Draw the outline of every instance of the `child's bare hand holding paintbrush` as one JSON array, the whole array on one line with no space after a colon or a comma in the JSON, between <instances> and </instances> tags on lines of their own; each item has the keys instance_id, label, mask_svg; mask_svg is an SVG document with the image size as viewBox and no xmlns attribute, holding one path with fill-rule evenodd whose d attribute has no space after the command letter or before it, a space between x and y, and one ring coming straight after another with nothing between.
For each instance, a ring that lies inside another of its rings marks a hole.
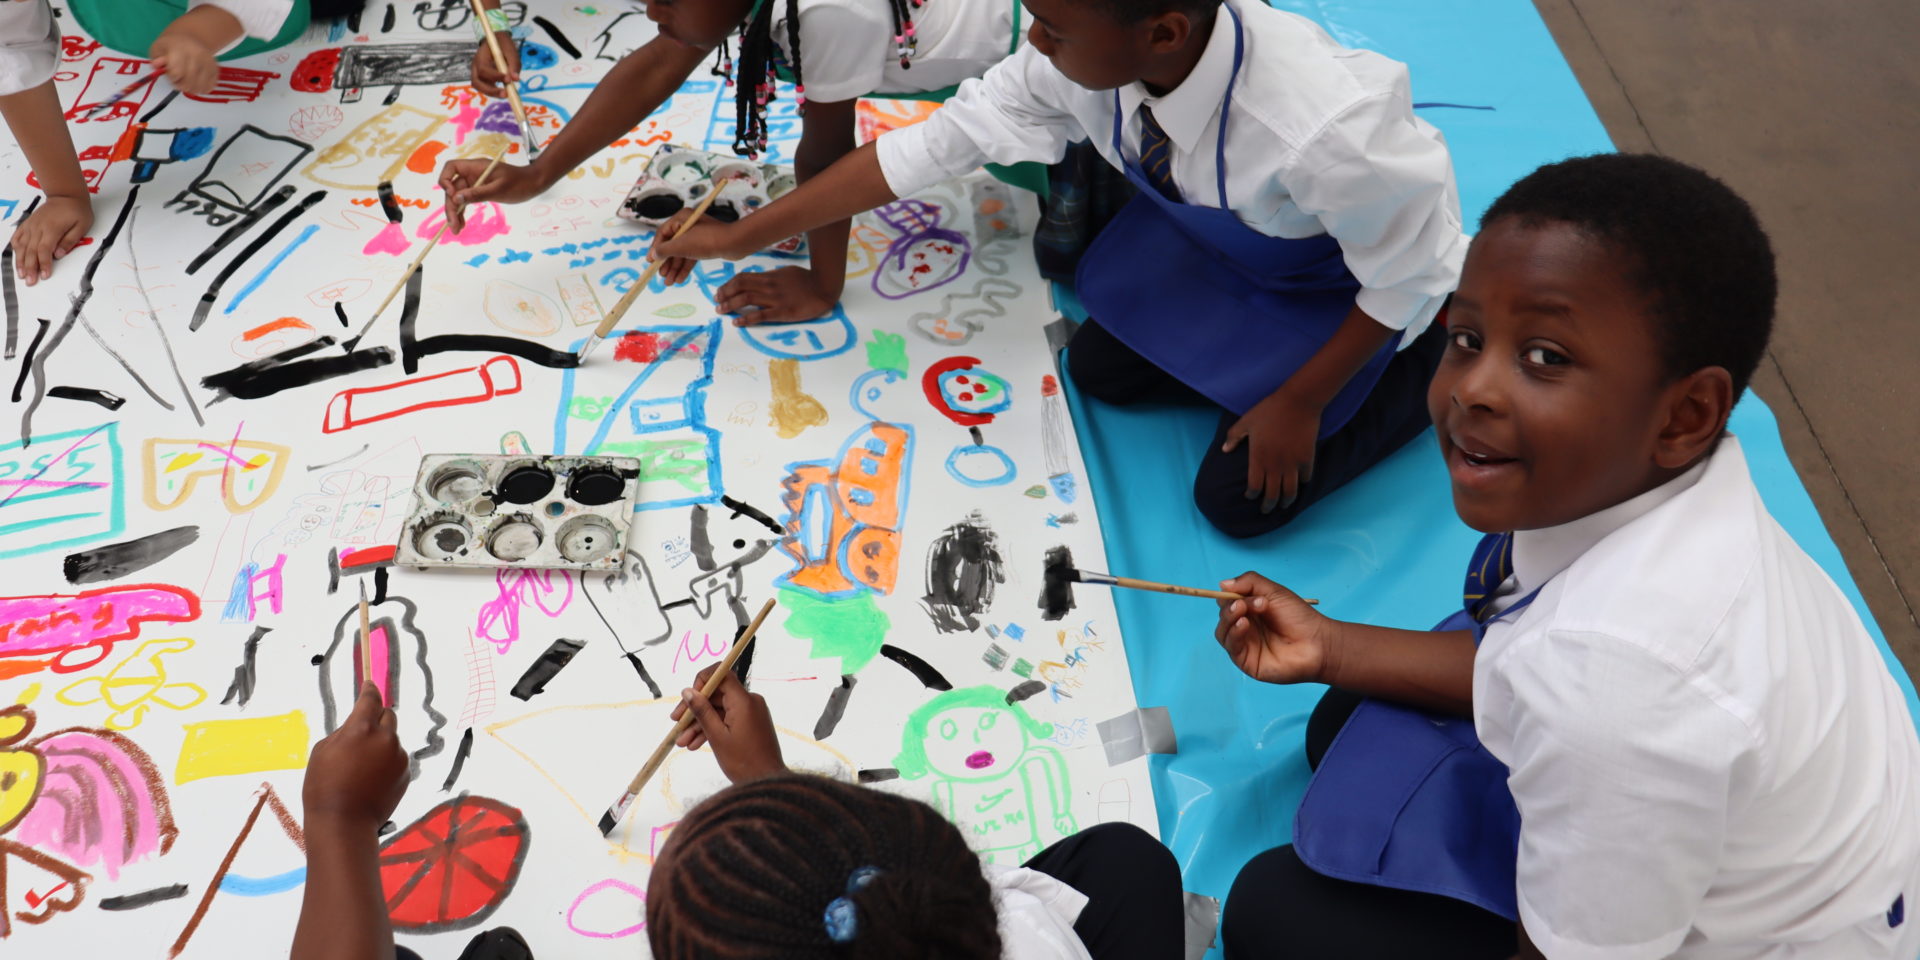
<instances>
[{"instance_id":1,"label":"child's bare hand holding paintbrush","mask_svg":"<svg viewBox=\"0 0 1920 960\"><path fill-rule=\"evenodd\" d=\"M748 692L736 674L729 671L709 699L699 692L719 664L714 664L701 671L692 686L682 692L682 702L673 709L672 718L677 721L691 709L695 722L675 740L678 746L695 751L705 744L710 744L723 772L731 782L738 783L787 772L769 710L763 697Z\"/></svg>"},{"instance_id":2,"label":"child's bare hand holding paintbrush","mask_svg":"<svg viewBox=\"0 0 1920 960\"><path fill-rule=\"evenodd\" d=\"M407 788L408 755L398 740L394 711L383 706L381 694L372 683L364 683L352 710L338 728L313 746L303 787L307 873L301 913L290 954L291 960L331 960L394 956L389 916L379 876L378 830L391 816Z\"/></svg>"},{"instance_id":3,"label":"child's bare hand holding paintbrush","mask_svg":"<svg viewBox=\"0 0 1920 960\"><path fill-rule=\"evenodd\" d=\"M1339 622L1323 615L1286 587L1256 573L1248 572L1220 584L1222 591L1242 594L1246 599L1218 599L1219 616L1214 635L1236 664L1246 674L1264 682L1284 684L1323 681Z\"/></svg>"}]
</instances>

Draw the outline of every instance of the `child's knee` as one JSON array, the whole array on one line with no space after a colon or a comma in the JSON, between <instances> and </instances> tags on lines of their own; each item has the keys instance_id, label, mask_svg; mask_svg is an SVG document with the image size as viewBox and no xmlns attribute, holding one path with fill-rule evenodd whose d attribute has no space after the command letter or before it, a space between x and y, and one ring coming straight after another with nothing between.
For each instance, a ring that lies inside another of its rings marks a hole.
<instances>
[{"instance_id":1,"label":"child's knee","mask_svg":"<svg viewBox=\"0 0 1920 960\"><path fill-rule=\"evenodd\" d=\"M1229 478L1210 476L1205 464L1196 480L1193 493L1196 509L1219 532L1236 539L1248 538L1271 532L1291 521L1297 511L1276 506L1272 513L1262 513L1260 499L1246 499L1244 487L1244 463L1241 468L1240 482L1236 484Z\"/></svg>"}]
</instances>

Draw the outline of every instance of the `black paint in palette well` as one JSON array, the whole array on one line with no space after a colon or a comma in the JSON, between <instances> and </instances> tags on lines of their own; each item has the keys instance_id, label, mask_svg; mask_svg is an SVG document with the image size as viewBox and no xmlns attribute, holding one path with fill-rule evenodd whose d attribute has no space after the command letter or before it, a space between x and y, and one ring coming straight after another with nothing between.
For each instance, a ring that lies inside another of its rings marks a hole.
<instances>
[{"instance_id":1,"label":"black paint in palette well","mask_svg":"<svg viewBox=\"0 0 1920 960\"><path fill-rule=\"evenodd\" d=\"M517 504L531 504L547 496L555 486L555 478L552 472L538 465L526 464L510 469L502 478L498 485L498 499Z\"/></svg>"},{"instance_id":2,"label":"black paint in palette well","mask_svg":"<svg viewBox=\"0 0 1920 960\"><path fill-rule=\"evenodd\" d=\"M543 692L548 682L570 663L584 646L585 641L562 638L554 641L522 675L509 693L516 698L527 701Z\"/></svg>"},{"instance_id":3,"label":"black paint in palette well","mask_svg":"<svg viewBox=\"0 0 1920 960\"><path fill-rule=\"evenodd\" d=\"M566 495L569 500L588 506L598 506L620 499L625 489L625 479L614 469L603 467L582 467L573 471L566 488Z\"/></svg>"}]
</instances>

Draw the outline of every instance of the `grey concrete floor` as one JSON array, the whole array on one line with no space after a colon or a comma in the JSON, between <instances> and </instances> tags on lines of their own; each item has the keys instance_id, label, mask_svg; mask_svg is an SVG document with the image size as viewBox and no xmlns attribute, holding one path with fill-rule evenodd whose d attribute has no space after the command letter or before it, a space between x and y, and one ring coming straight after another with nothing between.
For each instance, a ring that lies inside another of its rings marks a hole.
<instances>
[{"instance_id":1,"label":"grey concrete floor","mask_svg":"<svg viewBox=\"0 0 1920 960\"><path fill-rule=\"evenodd\" d=\"M1751 202L1773 239L1782 285L1770 355L1754 384L1779 419L1787 451L1888 640L1912 676L1920 677L1920 483L1920 196L1920 60L1911 49L1920 32L1920 4L1910 0L1534 0L1619 150L1665 154L1718 175Z\"/></svg>"}]
</instances>

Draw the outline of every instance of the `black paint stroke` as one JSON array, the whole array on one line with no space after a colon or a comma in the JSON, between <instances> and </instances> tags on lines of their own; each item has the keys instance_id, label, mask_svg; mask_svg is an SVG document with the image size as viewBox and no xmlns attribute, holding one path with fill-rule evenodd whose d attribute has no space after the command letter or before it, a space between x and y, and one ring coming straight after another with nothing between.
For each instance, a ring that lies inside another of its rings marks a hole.
<instances>
[{"instance_id":1,"label":"black paint stroke","mask_svg":"<svg viewBox=\"0 0 1920 960\"><path fill-rule=\"evenodd\" d=\"M184 897L188 891L187 884L174 884L137 893L104 898L97 903L100 909L110 911L122 911L131 910L157 903Z\"/></svg>"},{"instance_id":2,"label":"black paint stroke","mask_svg":"<svg viewBox=\"0 0 1920 960\"><path fill-rule=\"evenodd\" d=\"M364 454L370 447L370 443L365 443L357 450L334 461L321 464L307 465L306 470L310 472L335 466Z\"/></svg>"},{"instance_id":3,"label":"black paint stroke","mask_svg":"<svg viewBox=\"0 0 1920 960\"><path fill-rule=\"evenodd\" d=\"M1048 684L1043 681L1030 679L1014 687L1005 697L1006 702L1011 705L1030 698L1048 689Z\"/></svg>"},{"instance_id":4,"label":"black paint stroke","mask_svg":"<svg viewBox=\"0 0 1920 960\"><path fill-rule=\"evenodd\" d=\"M375 568L373 576L375 586L373 598L371 602L375 604L383 603L387 599L388 579L387 569L383 566Z\"/></svg>"},{"instance_id":5,"label":"black paint stroke","mask_svg":"<svg viewBox=\"0 0 1920 960\"><path fill-rule=\"evenodd\" d=\"M394 4L388 3L383 18L381 29L381 33L388 33L392 31L395 25L396 19L396 12Z\"/></svg>"},{"instance_id":6,"label":"black paint stroke","mask_svg":"<svg viewBox=\"0 0 1920 960\"><path fill-rule=\"evenodd\" d=\"M711 572L717 569L717 564L714 558L714 549L708 527L709 518L707 508L703 505L694 505L691 510L689 540L689 552L702 572Z\"/></svg>"},{"instance_id":7,"label":"black paint stroke","mask_svg":"<svg viewBox=\"0 0 1920 960\"><path fill-rule=\"evenodd\" d=\"M540 366L558 369L568 369L580 366L579 358L574 352L554 350L542 344L505 336L469 334L444 334L418 340L416 332L425 268L416 269L407 280L399 325L399 340L403 373L416 375L421 357L448 352L478 352L510 354ZM358 343L356 338L343 345L350 350Z\"/></svg>"},{"instance_id":8,"label":"black paint stroke","mask_svg":"<svg viewBox=\"0 0 1920 960\"><path fill-rule=\"evenodd\" d=\"M69 554L63 559L64 578L71 584L97 583L117 579L154 565L196 541L200 534L196 525L186 525L135 539L105 545Z\"/></svg>"},{"instance_id":9,"label":"black paint stroke","mask_svg":"<svg viewBox=\"0 0 1920 960\"><path fill-rule=\"evenodd\" d=\"M77 322L93 341L130 376L141 389L154 401L168 411L173 411L173 405L158 394L138 372L92 325L82 313L77 318Z\"/></svg>"},{"instance_id":10,"label":"black paint stroke","mask_svg":"<svg viewBox=\"0 0 1920 960\"><path fill-rule=\"evenodd\" d=\"M179 97L181 92L177 89L169 91L157 104L138 117L138 123L147 123L160 112L170 105Z\"/></svg>"},{"instance_id":11,"label":"black paint stroke","mask_svg":"<svg viewBox=\"0 0 1920 960\"><path fill-rule=\"evenodd\" d=\"M389 223L394 224L400 224L403 220L403 212L396 200L391 182L382 180L377 186L377 193L382 211ZM336 307L340 306L336 301Z\"/></svg>"},{"instance_id":12,"label":"black paint stroke","mask_svg":"<svg viewBox=\"0 0 1920 960\"><path fill-rule=\"evenodd\" d=\"M364 12L364 6L357 6L346 14L346 18L347 32L351 34L357 34L361 32L361 18Z\"/></svg>"},{"instance_id":13,"label":"black paint stroke","mask_svg":"<svg viewBox=\"0 0 1920 960\"><path fill-rule=\"evenodd\" d=\"M37 353L51 326L51 321L44 318L38 319L39 328L29 343L22 361L11 395L11 402L20 403L23 399L25 383L31 372Z\"/></svg>"},{"instance_id":14,"label":"black paint stroke","mask_svg":"<svg viewBox=\"0 0 1920 960\"><path fill-rule=\"evenodd\" d=\"M272 628L257 625L244 644L242 663L234 669L233 679L221 702L223 706L237 701L237 706L244 709L252 698L256 684L257 654L260 642Z\"/></svg>"},{"instance_id":15,"label":"black paint stroke","mask_svg":"<svg viewBox=\"0 0 1920 960\"><path fill-rule=\"evenodd\" d=\"M335 342L332 337L321 337L313 341L202 378L201 385L219 392L218 398L256 399L309 384L391 364L394 360L393 351L383 347L341 355L299 360L295 358L331 345Z\"/></svg>"},{"instance_id":16,"label":"black paint stroke","mask_svg":"<svg viewBox=\"0 0 1920 960\"><path fill-rule=\"evenodd\" d=\"M470 726L464 730L454 756L451 768L440 789L443 792L448 792L458 779L472 750L474 739L474 729Z\"/></svg>"},{"instance_id":17,"label":"black paint stroke","mask_svg":"<svg viewBox=\"0 0 1920 960\"><path fill-rule=\"evenodd\" d=\"M733 519L743 515L763 525L777 536L784 538L786 534L785 529L771 518L767 513L749 504L724 494L721 499L723 504L733 511Z\"/></svg>"},{"instance_id":18,"label":"black paint stroke","mask_svg":"<svg viewBox=\"0 0 1920 960\"><path fill-rule=\"evenodd\" d=\"M527 702L544 691L546 686L584 647L585 641L561 638L556 640L525 671L509 692L511 696Z\"/></svg>"},{"instance_id":19,"label":"black paint stroke","mask_svg":"<svg viewBox=\"0 0 1920 960\"><path fill-rule=\"evenodd\" d=\"M978 630L980 626L979 615L991 608L996 585L1006 580L997 537L977 510L936 537L930 546L925 571L926 592L921 601L937 631L944 633Z\"/></svg>"},{"instance_id":20,"label":"black paint stroke","mask_svg":"<svg viewBox=\"0 0 1920 960\"><path fill-rule=\"evenodd\" d=\"M663 697L662 689L648 671L637 653L630 651L626 651L623 656L632 665L643 682L649 690L652 697L657 699Z\"/></svg>"},{"instance_id":21,"label":"black paint stroke","mask_svg":"<svg viewBox=\"0 0 1920 960\"><path fill-rule=\"evenodd\" d=\"M78 399L83 403L98 403L110 411L116 411L127 404L127 398L116 394L109 394L104 390L95 390L89 386L68 386L62 385L47 391L45 395L59 399Z\"/></svg>"},{"instance_id":22,"label":"black paint stroke","mask_svg":"<svg viewBox=\"0 0 1920 960\"><path fill-rule=\"evenodd\" d=\"M471 41L425 41L421 42L371 45L349 45L342 50L335 76L342 103L359 102L363 89L389 86L397 88L403 85L464 83L470 77L473 46ZM388 96L397 100L397 92Z\"/></svg>"},{"instance_id":23,"label":"black paint stroke","mask_svg":"<svg viewBox=\"0 0 1920 960\"><path fill-rule=\"evenodd\" d=\"M342 302L336 301L333 307L336 318L342 328L348 327L350 323Z\"/></svg>"},{"instance_id":24,"label":"black paint stroke","mask_svg":"<svg viewBox=\"0 0 1920 960\"><path fill-rule=\"evenodd\" d=\"M736 660L733 671L744 687L750 689L751 671L759 643L750 643ZM735 599L730 598L730 604L735 612L738 623L733 640L736 644L745 632L745 628L750 619L746 614L744 604Z\"/></svg>"},{"instance_id":25,"label":"black paint stroke","mask_svg":"<svg viewBox=\"0 0 1920 960\"><path fill-rule=\"evenodd\" d=\"M1050 548L1046 551L1044 562L1043 589L1038 605L1043 621L1059 621L1075 607L1072 585L1077 576L1070 549L1064 545Z\"/></svg>"},{"instance_id":26,"label":"black paint stroke","mask_svg":"<svg viewBox=\"0 0 1920 960\"><path fill-rule=\"evenodd\" d=\"M979 426L969 426L969 433L975 447L984 446L984 438Z\"/></svg>"},{"instance_id":27,"label":"black paint stroke","mask_svg":"<svg viewBox=\"0 0 1920 960\"><path fill-rule=\"evenodd\" d=\"M842 719L850 699L852 690L857 680L852 674L843 674L839 683L831 693L813 730L813 739L817 741L824 740L833 733Z\"/></svg>"},{"instance_id":28,"label":"black paint stroke","mask_svg":"<svg viewBox=\"0 0 1920 960\"><path fill-rule=\"evenodd\" d=\"M17 352L19 310L15 276L14 255L10 242L0 252L0 301L4 302L5 324L4 359L13 359ZM21 216L21 223L32 216L42 198L36 195Z\"/></svg>"},{"instance_id":29,"label":"black paint stroke","mask_svg":"<svg viewBox=\"0 0 1920 960\"><path fill-rule=\"evenodd\" d=\"M269 213L289 200L298 190L290 184L281 187L258 206L242 215L238 221L226 229L219 237L192 260L185 269L185 274L192 275L227 246Z\"/></svg>"},{"instance_id":30,"label":"black paint stroke","mask_svg":"<svg viewBox=\"0 0 1920 960\"><path fill-rule=\"evenodd\" d=\"M329 581L326 593L331 596L337 592L342 571L339 562L339 548L335 546L329 549L327 559Z\"/></svg>"},{"instance_id":31,"label":"black paint stroke","mask_svg":"<svg viewBox=\"0 0 1920 960\"><path fill-rule=\"evenodd\" d=\"M153 305L141 275L137 255L137 243L130 235L128 249L128 254L136 287L141 296L151 322L162 343L165 356L179 388L197 424L204 426L205 420L180 370L178 362L171 344L171 340ZM137 211L129 219L129 231L136 229Z\"/></svg>"},{"instance_id":32,"label":"black paint stroke","mask_svg":"<svg viewBox=\"0 0 1920 960\"><path fill-rule=\"evenodd\" d=\"M531 18L534 24L542 29L556 45L574 59L580 59L582 55L581 51L552 23L543 17L536 15Z\"/></svg>"},{"instance_id":33,"label":"black paint stroke","mask_svg":"<svg viewBox=\"0 0 1920 960\"><path fill-rule=\"evenodd\" d=\"M284 214L251 242L215 276L197 304L188 327L189 331L197 331L203 324L220 295L222 286L241 265L258 252L309 209L328 195L327 190L314 190Z\"/></svg>"},{"instance_id":34,"label":"black paint stroke","mask_svg":"<svg viewBox=\"0 0 1920 960\"><path fill-rule=\"evenodd\" d=\"M900 774L897 768L870 768L857 771L857 782L861 784L869 784L898 779Z\"/></svg>"},{"instance_id":35,"label":"black paint stroke","mask_svg":"<svg viewBox=\"0 0 1920 960\"><path fill-rule=\"evenodd\" d=\"M421 760L443 753L446 744L441 732L449 720L434 707L435 680L427 659L428 638L414 623L419 608L409 598L394 595L387 602L400 605L402 612L397 628L392 619L382 618L375 622L376 629L383 629L396 654L403 634L412 638L414 645L414 662L421 678L420 705L429 721L424 737L424 746L410 752L408 776L410 782L418 777ZM330 733L338 727L339 715L328 665L338 650L351 651L357 645L358 607L351 604L337 621L329 647L315 659L325 732ZM389 692L396 703L401 696L398 665L401 657L390 655Z\"/></svg>"},{"instance_id":36,"label":"black paint stroke","mask_svg":"<svg viewBox=\"0 0 1920 960\"><path fill-rule=\"evenodd\" d=\"M882 656L906 669L927 688L939 691L953 690L952 684L933 666L917 656L905 650L889 644L883 644L879 651Z\"/></svg>"}]
</instances>

